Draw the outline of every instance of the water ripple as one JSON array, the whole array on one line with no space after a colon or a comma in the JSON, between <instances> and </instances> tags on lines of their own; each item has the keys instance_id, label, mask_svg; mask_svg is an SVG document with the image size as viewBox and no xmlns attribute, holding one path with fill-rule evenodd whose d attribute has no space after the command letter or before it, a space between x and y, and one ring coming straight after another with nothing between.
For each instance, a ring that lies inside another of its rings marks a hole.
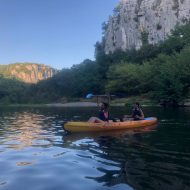
<instances>
[{"instance_id":1,"label":"water ripple","mask_svg":"<svg viewBox=\"0 0 190 190\"><path fill-rule=\"evenodd\" d=\"M186 112L180 117L165 112L165 115L160 114L160 121L159 126L149 127L142 129L136 129L132 130L92 134L66 134L63 129L63 124L69 119L79 119L76 115L82 111L77 109L69 110L58 109L50 110L46 109L42 110L13 110L3 111L0 115L0 166L1 170L0 183L0 188L4 190L25 189L29 190L56 189L70 189L74 190L85 189L91 189L110 190L114 189L121 190L128 190L135 189L139 190L150 189L158 190L163 189L173 189L171 190L188 189L190 186L190 150L189 146L190 140L190 129L189 120ZM89 109L83 110L85 115L89 116ZM158 114L162 111L155 109L153 114ZM177 110L175 113L180 114ZM84 118L81 115L80 119Z\"/></svg>"}]
</instances>

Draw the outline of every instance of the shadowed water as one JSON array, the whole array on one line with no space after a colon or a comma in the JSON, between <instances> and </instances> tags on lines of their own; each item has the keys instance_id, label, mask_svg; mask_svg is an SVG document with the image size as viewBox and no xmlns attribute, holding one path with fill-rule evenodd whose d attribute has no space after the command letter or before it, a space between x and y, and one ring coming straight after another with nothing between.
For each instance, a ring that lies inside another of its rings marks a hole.
<instances>
[{"instance_id":1,"label":"shadowed water","mask_svg":"<svg viewBox=\"0 0 190 190\"><path fill-rule=\"evenodd\" d=\"M67 189L77 190L82 189L103 190L109 189L126 190L135 189L140 190L149 189L161 190L159 189L176 190L190 190L190 108L173 109L153 108L144 108L145 115L158 117L159 121L159 125L138 129L113 132L89 134L66 134L63 128L63 124L68 120L85 120L97 112L97 108L0 108L0 189L5 190L14 190L25 189L30 190ZM112 108L112 113L115 117L119 117L124 114L129 113L126 108Z\"/></svg>"}]
</instances>

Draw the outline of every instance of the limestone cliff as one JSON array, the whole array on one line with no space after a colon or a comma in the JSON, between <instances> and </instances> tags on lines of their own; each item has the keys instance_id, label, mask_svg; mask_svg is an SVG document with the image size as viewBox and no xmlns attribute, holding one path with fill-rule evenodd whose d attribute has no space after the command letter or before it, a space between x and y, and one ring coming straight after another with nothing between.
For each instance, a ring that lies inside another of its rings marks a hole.
<instances>
[{"instance_id":1,"label":"limestone cliff","mask_svg":"<svg viewBox=\"0 0 190 190\"><path fill-rule=\"evenodd\" d=\"M139 49L143 43L155 44L166 39L170 33L172 29L174 29L177 24L180 25L187 23L190 19L190 0L121 0L118 6L115 8L113 16L110 17L108 22L104 28L105 30L104 42L105 50L106 54L113 52L117 49L125 50L134 48Z\"/></svg>"},{"instance_id":2,"label":"limestone cliff","mask_svg":"<svg viewBox=\"0 0 190 190\"><path fill-rule=\"evenodd\" d=\"M10 78L14 77L15 78L23 81L27 83L36 83L42 80L48 79L49 78L55 75L58 71L48 66L42 65L43 64L27 63L14 63L16 64L5 65L1 65L0 68L0 75Z\"/></svg>"}]
</instances>

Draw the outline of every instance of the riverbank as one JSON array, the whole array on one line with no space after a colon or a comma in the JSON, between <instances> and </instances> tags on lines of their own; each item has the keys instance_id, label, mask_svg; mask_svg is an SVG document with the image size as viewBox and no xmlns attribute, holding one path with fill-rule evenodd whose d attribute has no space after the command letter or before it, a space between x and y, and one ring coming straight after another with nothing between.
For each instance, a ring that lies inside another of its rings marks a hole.
<instances>
[{"instance_id":1,"label":"riverbank","mask_svg":"<svg viewBox=\"0 0 190 190\"><path fill-rule=\"evenodd\" d=\"M147 98L140 96L135 96L137 97L120 98L113 98L115 99L111 100L110 105L114 107L119 107L130 106L134 104L134 102L138 102L143 106L160 106L159 104L154 101L151 100ZM46 104L46 106L51 107L96 107L97 105L97 104L96 100L92 100L94 99L88 101L85 99L80 99L79 101L75 101L60 103L52 103Z\"/></svg>"},{"instance_id":2,"label":"riverbank","mask_svg":"<svg viewBox=\"0 0 190 190\"><path fill-rule=\"evenodd\" d=\"M97 103L91 102L69 102L67 103L57 103L41 104L1 104L0 107L37 107L35 108L40 107L97 107ZM125 107L125 103L114 103L116 104L111 104L111 106Z\"/></svg>"},{"instance_id":3,"label":"riverbank","mask_svg":"<svg viewBox=\"0 0 190 190\"><path fill-rule=\"evenodd\" d=\"M86 99L78 99L78 101L76 100L71 100L67 102L59 102L43 104L4 104L0 104L1 107L97 107L97 103L95 100L91 100L87 101ZM161 105L157 102L142 96L137 96L135 97L121 98L117 98L113 100L111 100L111 106L114 107L119 107L130 106L134 104L134 102L138 102L144 107L160 107ZM190 100L187 100L179 105L179 107L190 107Z\"/></svg>"},{"instance_id":4,"label":"riverbank","mask_svg":"<svg viewBox=\"0 0 190 190\"><path fill-rule=\"evenodd\" d=\"M97 107L97 103L96 100L77 99L79 100L71 100L67 102L59 102L43 104L1 104L0 106L4 107L8 106L6 107ZM155 104L157 103L152 101L151 100L140 97L132 97L128 98L117 98L113 100L111 100L111 106L115 107L119 107L130 106L135 102L138 101L143 106L159 106L159 104Z\"/></svg>"}]
</instances>

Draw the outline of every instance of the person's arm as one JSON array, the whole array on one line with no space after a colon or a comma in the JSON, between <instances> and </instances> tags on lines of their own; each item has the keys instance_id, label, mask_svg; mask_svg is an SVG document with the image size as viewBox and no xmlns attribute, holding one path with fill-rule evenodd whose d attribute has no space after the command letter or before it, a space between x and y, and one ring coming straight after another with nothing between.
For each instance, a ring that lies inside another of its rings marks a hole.
<instances>
[{"instance_id":1,"label":"person's arm","mask_svg":"<svg viewBox=\"0 0 190 190\"><path fill-rule=\"evenodd\" d=\"M134 118L135 117L134 110L133 108L132 111L131 117Z\"/></svg>"},{"instance_id":2,"label":"person's arm","mask_svg":"<svg viewBox=\"0 0 190 190\"><path fill-rule=\"evenodd\" d=\"M144 114L142 110L140 108L141 114L141 115L140 119L144 119Z\"/></svg>"}]
</instances>

